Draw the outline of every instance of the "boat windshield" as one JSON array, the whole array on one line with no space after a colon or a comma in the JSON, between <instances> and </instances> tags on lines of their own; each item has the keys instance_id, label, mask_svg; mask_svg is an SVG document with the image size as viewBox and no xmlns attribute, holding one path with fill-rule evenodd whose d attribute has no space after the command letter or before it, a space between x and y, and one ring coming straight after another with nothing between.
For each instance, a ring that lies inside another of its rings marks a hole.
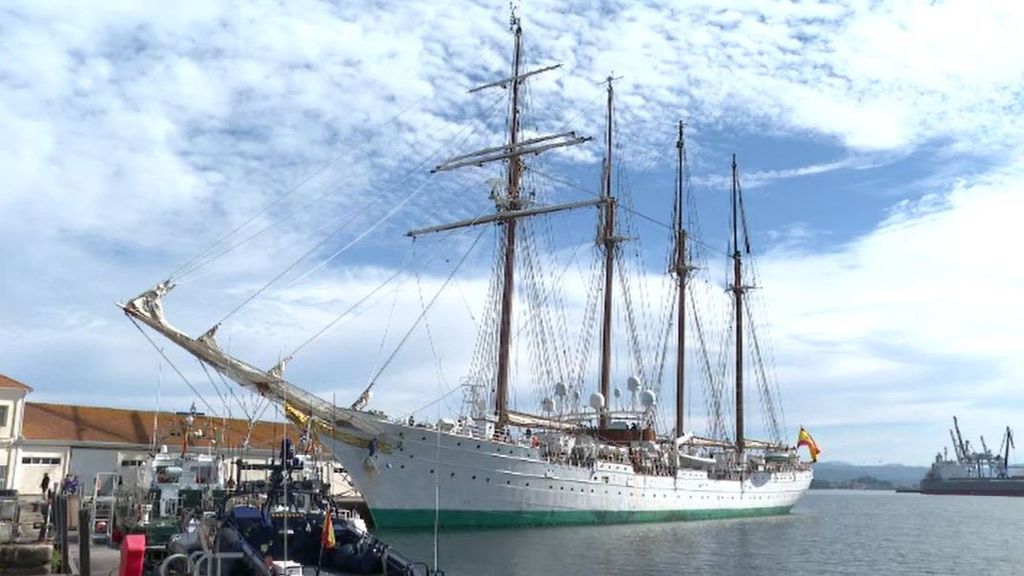
<instances>
[{"instance_id":1,"label":"boat windshield","mask_svg":"<svg viewBox=\"0 0 1024 576\"><path fill-rule=\"evenodd\" d=\"M157 466L156 471L156 482L159 484L163 484L178 483L182 473L182 469L177 466Z\"/></svg>"},{"instance_id":2,"label":"boat windshield","mask_svg":"<svg viewBox=\"0 0 1024 576\"><path fill-rule=\"evenodd\" d=\"M195 467L195 482L198 484L208 484L214 482L214 476L213 467L210 465L204 465Z\"/></svg>"}]
</instances>

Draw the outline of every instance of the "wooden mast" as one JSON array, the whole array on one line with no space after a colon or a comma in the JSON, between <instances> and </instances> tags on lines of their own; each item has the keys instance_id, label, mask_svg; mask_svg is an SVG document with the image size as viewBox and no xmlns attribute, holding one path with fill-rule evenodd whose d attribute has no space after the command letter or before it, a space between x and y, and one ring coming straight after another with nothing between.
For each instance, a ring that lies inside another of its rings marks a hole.
<instances>
[{"instance_id":1,"label":"wooden mast","mask_svg":"<svg viewBox=\"0 0 1024 576\"><path fill-rule=\"evenodd\" d=\"M607 79L607 109L606 154L602 193L602 198L605 202L601 234L599 241L603 248L605 257L604 268L604 291L602 337L600 381L600 392L604 399L605 405L600 416L599 429L607 429L609 423L608 406L610 399L612 307L615 246L618 240L615 234L615 224L616 202L612 194L613 110L613 79L610 75Z\"/></svg>"},{"instance_id":2,"label":"wooden mast","mask_svg":"<svg viewBox=\"0 0 1024 576\"><path fill-rule=\"evenodd\" d=\"M686 318L685 300L688 275L692 268L688 265L686 251L687 233L685 229L685 205L684 170L685 154L683 130L685 125L680 121L678 125L676 189L675 193L674 228L675 249L673 270L678 285L677 302L677 351L676 374L676 410L675 431L676 437L681 437L684 433L685 352Z\"/></svg>"},{"instance_id":3,"label":"wooden mast","mask_svg":"<svg viewBox=\"0 0 1024 576\"><path fill-rule=\"evenodd\" d=\"M485 89L501 87L509 89L509 109L508 143L452 157L433 168L432 173L468 167L480 167L497 161L507 161L506 193L503 197L495 193L496 214L408 231L410 237L469 226L499 223L504 226L505 234L502 259L503 276L498 331L497 367L494 408L499 431L509 424L508 404L513 307L514 303L517 219L600 204L604 201L603 196L594 201L585 201L549 206L531 206L521 198L520 189L524 167L522 156L535 155L557 148L577 145L589 141L590 137L579 136L573 131L524 139L520 138L521 123L520 90L525 80L538 74L560 68L558 64L526 72L522 71L523 50L520 18L513 12L509 25L514 34L513 76L470 89L468 93L475 93Z\"/></svg>"},{"instance_id":4,"label":"wooden mast","mask_svg":"<svg viewBox=\"0 0 1024 576\"><path fill-rule=\"evenodd\" d=\"M735 426L737 455L741 457L744 450L743 372L743 296L744 288L742 284L741 263L741 254L738 242L739 214L739 192L736 158L734 153L732 160L732 239L734 250L733 254L734 274L732 290L734 296L735 320L735 407L736 422Z\"/></svg>"},{"instance_id":5,"label":"wooden mast","mask_svg":"<svg viewBox=\"0 0 1024 576\"><path fill-rule=\"evenodd\" d=\"M511 338L511 325L514 291L515 249L517 221L512 218L505 223L504 269L499 330L498 366L495 408L499 428L505 427L508 420L508 392ZM522 80L520 73L522 46L521 42L522 30L518 17L513 14L511 22L514 29L514 49L512 79L510 83L511 105L508 150L515 150L518 143L519 127L519 88ZM507 182L507 210L515 210L519 208L519 193L522 162L519 156L512 156L508 159Z\"/></svg>"}]
</instances>

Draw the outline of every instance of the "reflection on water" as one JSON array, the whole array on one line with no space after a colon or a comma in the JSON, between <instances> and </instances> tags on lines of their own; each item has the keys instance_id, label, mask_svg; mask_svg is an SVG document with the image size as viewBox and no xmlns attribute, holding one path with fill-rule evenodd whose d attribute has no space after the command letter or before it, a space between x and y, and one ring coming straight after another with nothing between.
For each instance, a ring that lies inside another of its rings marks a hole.
<instances>
[{"instance_id":1,"label":"reflection on water","mask_svg":"<svg viewBox=\"0 0 1024 576\"><path fill-rule=\"evenodd\" d=\"M932 496L886 492L810 491L788 516L737 520L455 532L442 533L439 538L440 567L450 575L529 575L562 574L566 575L699 574L737 576L751 574L819 575L1024 574L1024 549L1018 542L1024 531L1024 499L994 497ZM383 539L410 558L431 562L433 555L432 533L382 532Z\"/></svg>"}]
</instances>

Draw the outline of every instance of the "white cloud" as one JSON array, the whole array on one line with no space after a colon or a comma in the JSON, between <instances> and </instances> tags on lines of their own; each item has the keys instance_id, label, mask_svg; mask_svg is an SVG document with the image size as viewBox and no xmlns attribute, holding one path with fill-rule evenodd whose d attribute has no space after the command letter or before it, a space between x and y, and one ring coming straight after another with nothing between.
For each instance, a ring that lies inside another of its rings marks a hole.
<instances>
[{"instance_id":1,"label":"white cloud","mask_svg":"<svg viewBox=\"0 0 1024 576\"><path fill-rule=\"evenodd\" d=\"M1019 189L1024 183L1024 162L911 203L900 203L879 227L833 252L811 253L811 245L790 245L766 255L761 265L767 301L783 381L793 387L788 397L797 402L805 424L825 426L921 424L940 428L956 410L988 425L987 411L998 411L1009 420L1024 404L1024 395L1015 388L1024 373L1016 360L1022 351L1015 331L1024 320L1024 312L1012 303L1024 287L1024 274L1008 263L1013 248L1016 216L1024 207ZM943 437L903 439L902 458L914 459L913 451L943 443Z\"/></svg>"},{"instance_id":2,"label":"white cloud","mask_svg":"<svg viewBox=\"0 0 1024 576\"><path fill-rule=\"evenodd\" d=\"M487 111L497 94L471 98L464 89L509 73L505 7L467 1L378 7L357 3L251 2L235 6L216 4L10 3L0 11L0 276L0 363L39 390L69 388L69 366L86 386L108 386L133 402L151 395L135 384L152 381L153 353L110 304L145 289L286 190L327 165L295 194L245 228L243 238L287 213L296 214L182 283L169 302L189 332L198 332L345 221L349 224L317 257L350 240L415 190L413 202L344 261L378 263L353 279L326 268L290 291L272 290L264 307L246 311L235 328L238 344L268 362L325 318L308 307L336 290L354 294L392 264L390 250L408 223L424 224L475 215L486 206L487 175L481 172L428 179L424 172L446 154L495 143L500 138L502 105ZM531 3L523 12L530 67L562 61L563 69L531 85L531 131L573 129L600 136L603 120L600 79L617 73L622 157L639 164L661 163L670 124L682 116L691 123L696 142L707 128L741 134L761 132L839 143L847 148L842 160L751 174L746 185L861 166L879 150L899 157L928 142L949 142L953 150L1001 160L1020 142L1021 10L1012 2L981 10L969 3L835 4L761 1L724 5L718 2L568 6L559 2ZM900 206L878 229L836 254L793 253L803 230L820 231L828 225L812 221L790 229L789 252L771 255L764 272L786 287L777 324L784 371L800 366L791 355L804 352L823 374L876 380L892 372L919 375L900 354L879 354L884 347L1010 367L1004 307L996 304L1020 284L984 259L1014 226L1009 218L1013 170L984 183L966 183L934 206L919 202ZM294 369L321 391L336 386L339 361L328 355ZM461 333L445 342L446 371L454 381L471 337ZM559 155L552 163L592 164L599 152L593 147ZM344 367L346 383L369 374L365 359L353 355ZM448 302L445 317L463 317L467 305ZM257 312L280 312L286 320L260 321ZM988 385L999 391L1006 378L1000 371ZM967 333L973 334L962 346L941 347ZM284 281L313 267L314 256ZM376 322L365 319L358 332L372 332ZM463 291L473 295L483 288L468 282Z\"/></svg>"}]
</instances>

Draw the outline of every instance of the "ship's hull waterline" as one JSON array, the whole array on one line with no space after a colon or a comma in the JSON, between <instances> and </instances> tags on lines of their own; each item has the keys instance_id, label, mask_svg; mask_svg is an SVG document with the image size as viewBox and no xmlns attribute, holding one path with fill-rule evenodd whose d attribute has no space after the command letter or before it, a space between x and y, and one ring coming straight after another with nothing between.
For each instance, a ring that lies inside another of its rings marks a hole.
<instances>
[{"instance_id":1,"label":"ship's hull waterline","mask_svg":"<svg viewBox=\"0 0 1024 576\"><path fill-rule=\"evenodd\" d=\"M366 502L377 529L431 529L437 524L442 528L506 527L675 521L766 516L788 513L810 485L812 471L752 472L742 479L713 479L703 470L681 470L674 476L637 474L631 464L599 461L589 466L551 463L541 458L540 447L510 444L356 416L345 429L321 434L321 440L330 447L338 460L347 469Z\"/></svg>"},{"instance_id":2,"label":"ship's hull waterline","mask_svg":"<svg viewBox=\"0 0 1024 576\"><path fill-rule=\"evenodd\" d=\"M1024 479L1018 478L956 478L952 479L932 480L921 480L920 485L920 493L934 495L959 495L1024 497Z\"/></svg>"}]
</instances>

